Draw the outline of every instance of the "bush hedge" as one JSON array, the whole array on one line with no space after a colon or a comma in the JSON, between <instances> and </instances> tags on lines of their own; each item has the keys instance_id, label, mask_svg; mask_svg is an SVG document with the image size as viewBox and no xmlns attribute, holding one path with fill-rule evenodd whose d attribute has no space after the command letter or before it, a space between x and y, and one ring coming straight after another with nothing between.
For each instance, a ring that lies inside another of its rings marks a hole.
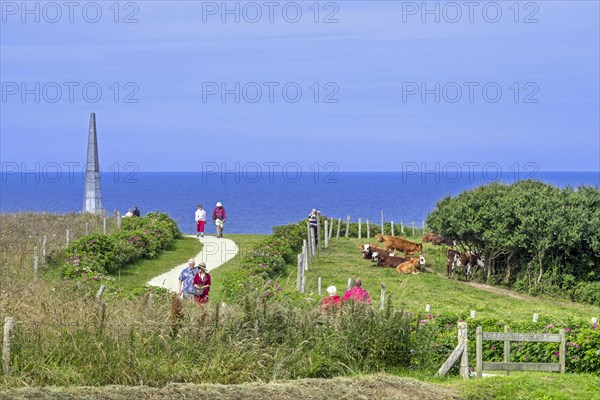
<instances>
[{"instance_id":1,"label":"bush hedge","mask_svg":"<svg viewBox=\"0 0 600 400\"><path fill-rule=\"evenodd\" d=\"M124 218L122 222L122 230L109 235L99 234L93 234L85 236L75 241L66 251L65 260L62 265L62 275L67 278L78 278L82 277L99 279L103 274L113 274L137 260L144 258L154 258L163 250L168 249L175 239L180 238L181 234L175 222L165 213L149 213L144 217Z\"/></svg>"}]
</instances>

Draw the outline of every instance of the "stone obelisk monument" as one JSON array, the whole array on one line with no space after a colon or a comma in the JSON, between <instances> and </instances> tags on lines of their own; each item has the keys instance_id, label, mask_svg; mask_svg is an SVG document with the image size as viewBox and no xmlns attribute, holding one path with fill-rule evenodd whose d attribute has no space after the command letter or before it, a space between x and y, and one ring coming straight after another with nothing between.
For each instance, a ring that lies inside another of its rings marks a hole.
<instances>
[{"instance_id":1,"label":"stone obelisk monument","mask_svg":"<svg viewBox=\"0 0 600 400\"><path fill-rule=\"evenodd\" d=\"M83 212L100 213L102 212L100 181L100 171L98 153L95 113L91 113L90 117L86 168L85 181Z\"/></svg>"}]
</instances>

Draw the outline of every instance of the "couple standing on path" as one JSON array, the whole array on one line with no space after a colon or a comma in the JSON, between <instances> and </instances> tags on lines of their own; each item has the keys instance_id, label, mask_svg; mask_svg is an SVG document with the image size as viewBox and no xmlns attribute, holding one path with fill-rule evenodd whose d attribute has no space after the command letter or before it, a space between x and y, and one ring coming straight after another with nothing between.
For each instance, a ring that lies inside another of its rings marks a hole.
<instances>
[{"instance_id":1,"label":"couple standing on path","mask_svg":"<svg viewBox=\"0 0 600 400\"><path fill-rule=\"evenodd\" d=\"M217 232L217 238L222 238L222 233L224 228L224 224L226 219L226 212L221 202L217 202L216 206L213 211L212 216L212 221L215 223ZM197 209L195 213L195 219L197 226L197 237L204 237L204 230L206 219L206 212L203 208L202 204L199 204Z\"/></svg>"},{"instance_id":2,"label":"couple standing on path","mask_svg":"<svg viewBox=\"0 0 600 400\"><path fill-rule=\"evenodd\" d=\"M195 267L195 261L192 257L188 262L188 265L181 272L178 279L178 295L185 299L192 299L199 303L208 303L211 281L210 273L208 275L206 264L202 261Z\"/></svg>"}]
</instances>

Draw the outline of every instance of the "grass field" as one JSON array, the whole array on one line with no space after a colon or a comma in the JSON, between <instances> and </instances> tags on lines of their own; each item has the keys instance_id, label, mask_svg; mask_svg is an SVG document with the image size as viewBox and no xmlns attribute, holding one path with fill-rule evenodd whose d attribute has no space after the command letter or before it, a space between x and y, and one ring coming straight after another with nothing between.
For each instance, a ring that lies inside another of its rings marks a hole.
<instances>
[{"instance_id":1,"label":"grass field","mask_svg":"<svg viewBox=\"0 0 600 400\"><path fill-rule=\"evenodd\" d=\"M441 248L426 244L424 254L431 270L439 273L427 272L414 275L401 275L391 268L378 268L371 261L362 259L362 255L359 251L359 245L368 241L364 240L340 238L332 241L330 248L322 250L314 263L310 265L307 275L307 292L316 293L318 276L322 278L323 294L325 288L330 285L335 285L342 294L345 290L348 278L361 277L363 281L363 286L370 294L373 299L379 301L381 284L385 284L387 288L387 295L391 295L394 306L412 311L425 311L425 305L430 303L432 314L443 312L451 312L468 316L471 310L475 310L480 318L491 317L510 320L530 320L533 313L538 313L541 317L560 320L569 317L585 319L600 315L600 308L589 305L568 302L551 298L529 296L489 286L484 290L466 285L463 281L450 280L445 277L445 257ZM296 266L288 269L288 275L281 280L291 288L290 283L295 284Z\"/></svg>"},{"instance_id":2,"label":"grass field","mask_svg":"<svg viewBox=\"0 0 600 400\"><path fill-rule=\"evenodd\" d=\"M424 399L600 399L600 377L591 375L520 373L477 380L463 381L456 377L438 378L430 370L393 370L400 376L385 374L363 375L329 379L305 379L290 381L256 382L238 385L223 385L180 383L160 387L130 386L27 388L27 381L18 382L18 377L8 378L4 390L0 379L0 399L128 399L133 397L171 399L189 396L200 399L321 399L331 397L338 399L407 399L417 397ZM323 288L334 283L343 294L348 278L360 276L375 302L379 301L379 287L384 282L396 308L404 308L411 311L424 311L425 304L431 304L433 314L444 311L466 315L476 309L479 318L494 317L509 320L530 320L533 312L553 320L573 317L585 319L600 315L600 308L546 298L531 297L491 287L476 288L431 272L405 276L399 275L393 269L377 269L359 253L358 246L366 240L340 238L320 253L318 260L310 266L307 276L307 291L317 300L317 277L323 277ZM0 315L9 312L23 322L21 332L30 325L34 336L39 322L59 318L66 324L78 324L87 318L93 321L101 310L93 299L71 298L68 292L58 292L63 287L53 279L49 282L39 281L34 284L28 279L31 259L13 251L1 260L3 267L11 267L11 273L2 276L7 279L0 286ZM106 373L133 371L147 372L142 366L154 359L151 370L173 369L173 380L178 381L176 365L166 363L157 351L164 346L161 335L144 334L142 329L127 328L122 334L124 342L106 342L130 352L127 358L118 354L121 350L105 347L101 340L86 336L84 342L101 349L101 353L90 354L89 367L98 369L97 360L120 360L123 366L105 365ZM200 250L200 245L194 237L177 241L173 248L153 260L144 260L121 272L117 283L124 288L140 288L151 278L180 264ZM110 325L148 323L160 324L168 314L168 304L156 304L152 309L144 302L117 299L107 303L106 314ZM238 256L211 272L213 283L211 294L211 307L227 299L223 296L222 286L235 271L245 253L267 235L230 235L226 237L234 240L240 249ZM72 368L64 357L48 352L48 361L32 359L33 375L66 374L64 379L43 379L69 383L69 372L75 377L82 372ZM431 271L444 272L444 255L441 249L427 245L424 251ZM291 264L279 281L286 291L295 292L296 266ZM39 350L64 348L61 354L82 353L66 344L53 346L46 337L40 337ZM51 326L45 328L50 333L79 343L76 332L55 329ZM202 382L205 377L199 377L178 382ZM34 292L37 299L33 303L26 301ZM135 354L126 342L136 343ZM27 239L28 232L24 230L17 235ZM253 346L240 348L241 355ZM146 356L145 352L154 352L155 357ZM87 380L80 381L76 384L88 384ZM23 371L30 367L20 364ZM3 237L11 233L5 229ZM179 351L175 346L168 351ZM139 382L133 376L130 381Z\"/></svg>"}]
</instances>

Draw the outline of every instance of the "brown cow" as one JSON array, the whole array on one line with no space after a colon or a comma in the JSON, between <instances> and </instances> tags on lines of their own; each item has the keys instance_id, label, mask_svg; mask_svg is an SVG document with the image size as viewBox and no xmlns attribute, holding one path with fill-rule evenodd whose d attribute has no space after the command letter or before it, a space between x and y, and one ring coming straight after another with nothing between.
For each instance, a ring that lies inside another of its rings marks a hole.
<instances>
[{"instance_id":1,"label":"brown cow","mask_svg":"<svg viewBox=\"0 0 600 400\"><path fill-rule=\"evenodd\" d=\"M419 257L415 257L398 265L396 268L396 272L404 274L418 274L420 271L419 265L425 265L425 260L423 256Z\"/></svg>"},{"instance_id":2,"label":"brown cow","mask_svg":"<svg viewBox=\"0 0 600 400\"><path fill-rule=\"evenodd\" d=\"M422 239L423 242L430 242L434 245L438 245L445 244L450 246L454 246L454 242L438 234L433 232L428 232Z\"/></svg>"},{"instance_id":3,"label":"brown cow","mask_svg":"<svg viewBox=\"0 0 600 400\"><path fill-rule=\"evenodd\" d=\"M387 235L377 234L375 239L379 242L385 242L385 246L387 249L394 248L403 252L407 255L419 252L422 252L422 244L411 242L405 239L400 237Z\"/></svg>"},{"instance_id":4,"label":"brown cow","mask_svg":"<svg viewBox=\"0 0 600 400\"><path fill-rule=\"evenodd\" d=\"M407 261L412 259L414 257L407 257L389 256L377 253L376 251L373 255L373 261L375 261L377 266L385 268L394 268L400 264Z\"/></svg>"},{"instance_id":5,"label":"brown cow","mask_svg":"<svg viewBox=\"0 0 600 400\"><path fill-rule=\"evenodd\" d=\"M379 247L374 244L365 244L360 246L360 250L363 255L363 259L369 259L372 261L376 261L375 256L378 255L386 255L395 256L395 249L387 250Z\"/></svg>"},{"instance_id":6,"label":"brown cow","mask_svg":"<svg viewBox=\"0 0 600 400\"><path fill-rule=\"evenodd\" d=\"M463 252L463 253L452 249L448 249L446 255L446 259L447 277L450 278L456 269L461 268L464 272L466 281L470 280L472 268L478 267L485 267L484 257L481 257L472 251Z\"/></svg>"}]
</instances>

